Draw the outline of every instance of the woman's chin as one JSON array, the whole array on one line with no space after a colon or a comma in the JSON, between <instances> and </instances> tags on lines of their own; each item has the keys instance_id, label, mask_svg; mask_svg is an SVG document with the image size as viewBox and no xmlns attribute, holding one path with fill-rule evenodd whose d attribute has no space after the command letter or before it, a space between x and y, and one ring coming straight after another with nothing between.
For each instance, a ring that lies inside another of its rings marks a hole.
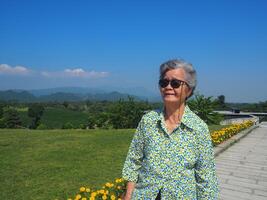
<instances>
[{"instance_id":1,"label":"woman's chin","mask_svg":"<svg viewBox=\"0 0 267 200\"><path fill-rule=\"evenodd\" d=\"M171 102L176 102L180 99L178 99L172 96L165 96L164 98L163 96L163 101L166 102L173 103Z\"/></svg>"}]
</instances>

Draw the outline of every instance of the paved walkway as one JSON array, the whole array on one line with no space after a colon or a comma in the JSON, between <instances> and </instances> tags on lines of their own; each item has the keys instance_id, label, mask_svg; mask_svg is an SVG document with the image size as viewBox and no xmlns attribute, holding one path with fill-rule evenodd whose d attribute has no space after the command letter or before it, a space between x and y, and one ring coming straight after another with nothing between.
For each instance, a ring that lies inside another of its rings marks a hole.
<instances>
[{"instance_id":1,"label":"paved walkway","mask_svg":"<svg viewBox=\"0 0 267 200\"><path fill-rule=\"evenodd\" d=\"M267 200L267 122L262 122L259 127L254 130L245 137L222 153L215 158L220 187L220 200Z\"/></svg>"}]
</instances>

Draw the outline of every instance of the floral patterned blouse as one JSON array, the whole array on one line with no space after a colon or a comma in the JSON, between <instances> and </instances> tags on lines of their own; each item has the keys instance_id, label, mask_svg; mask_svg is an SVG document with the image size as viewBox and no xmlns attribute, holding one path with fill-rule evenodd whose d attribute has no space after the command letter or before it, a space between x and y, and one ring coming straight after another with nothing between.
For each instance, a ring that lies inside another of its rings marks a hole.
<instances>
[{"instance_id":1,"label":"floral patterned blouse","mask_svg":"<svg viewBox=\"0 0 267 200\"><path fill-rule=\"evenodd\" d=\"M123 167L122 176L125 180L135 182L136 185L132 195L132 200L154 200L160 190L162 200L173 200L177 199L190 200L196 200L203 199L212 200L218 198L218 183L215 171L213 147L207 125L195 114L186 106L181 122L171 133L168 133L165 123L163 111L151 111L144 115L139 123L128 151L127 157Z\"/></svg>"}]
</instances>

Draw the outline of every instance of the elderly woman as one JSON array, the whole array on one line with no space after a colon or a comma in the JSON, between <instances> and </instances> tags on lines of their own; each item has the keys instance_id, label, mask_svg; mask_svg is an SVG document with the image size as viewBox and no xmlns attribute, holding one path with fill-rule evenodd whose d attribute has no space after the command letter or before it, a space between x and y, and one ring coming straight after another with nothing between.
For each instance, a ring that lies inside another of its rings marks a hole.
<instances>
[{"instance_id":1,"label":"elderly woman","mask_svg":"<svg viewBox=\"0 0 267 200\"><path fill-rule=\"evenodd\" d=\"M160 66L160 73L159 88L164 104L164 109L157 111L151 111L145 114L140 121L130 146L126 160L124 164L122 175L127 182L127 189L123 200L141 200L139 199L150 200L160 199L169 200L181 199L192 200L197 200L201 199L210 200L218 198L218 184L215 172L213 148L208 128L206 124L194 113L190 109L185 101L192 95L196 85L196 73L192 65L182 60L171 60L164 63Z\"/></svg>"}]
</instances>

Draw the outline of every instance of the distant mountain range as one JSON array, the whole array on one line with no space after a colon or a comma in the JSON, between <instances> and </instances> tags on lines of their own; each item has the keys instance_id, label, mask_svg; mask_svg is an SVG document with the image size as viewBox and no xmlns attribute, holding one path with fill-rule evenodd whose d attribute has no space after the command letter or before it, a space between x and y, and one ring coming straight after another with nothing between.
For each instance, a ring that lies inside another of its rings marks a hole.
<instances>
[{"instance_id":1,"label":"distant mountain range","mask_svg":"<svg viewBox=\"0 0 267 200\"><path fill-rule=\"evenodd\" d=\"M121 99L127 99L129 95L133 97L137 100L147 100L151 102L155 102L160 101L160 97L154 94L147 91L144 96L135 94L144 94L144 91L140 91L140 89L135 90L131 89L131 94L114 91L107 91L99 89L90 88L70 87L62 87L60 88L41 89L37 90L10 90L0 91L0 100L5 101L29 102L53 102L58 101L56 102L71 101L86 101L84 100L99 101L105 100L110 101L115 101Z\"/></svg>"}]
</instances>

